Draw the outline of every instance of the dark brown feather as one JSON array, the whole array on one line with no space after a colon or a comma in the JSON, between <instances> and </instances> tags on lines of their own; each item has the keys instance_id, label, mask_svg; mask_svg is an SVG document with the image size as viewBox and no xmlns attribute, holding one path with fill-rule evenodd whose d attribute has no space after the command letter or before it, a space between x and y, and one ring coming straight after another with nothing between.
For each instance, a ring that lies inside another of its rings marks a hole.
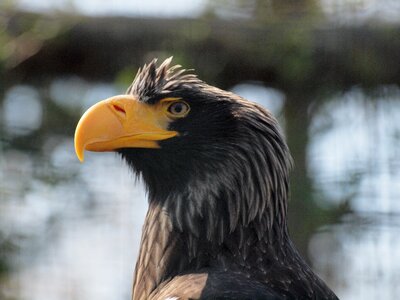
<instances>
[{"instance_id":1,"label":"dark brown feather","mask_svg":"<svg viewBox=\"0 0 400 300\"><path fill-rule=\"evenodd\" d=\"M333 292L317 277L299 254L289 238L287 227L287 204L289 188L289 173L292 163L288 148L275 118L264 108L230 93L208 85L178 66L170 67L171 59L167 59L157 68L155 60L141 69L127 92L150 105L165 97L178 97L184 99L192 108L186 118L177 120L170 124L170 129L181 133L178 137L160 142L161 149L120 149L119 151L136 173L143 177L148 189L150 205L144 226L139 257L137 262L133 292L133 300L152 299L164 299L171 297L202 299L337 299Z\"/></svg>"}]
</instances>

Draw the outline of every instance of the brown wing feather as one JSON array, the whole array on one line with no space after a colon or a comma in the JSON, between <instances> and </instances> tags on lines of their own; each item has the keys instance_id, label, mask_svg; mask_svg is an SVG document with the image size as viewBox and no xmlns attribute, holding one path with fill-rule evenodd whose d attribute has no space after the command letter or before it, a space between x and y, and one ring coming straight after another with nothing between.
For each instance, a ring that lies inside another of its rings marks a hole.
<instances>
[{"instance_id":1,"label":"brown wing feather","mask_svg":"<svg viewBox=\"0 0 400 300\"><path fill-rule=\"evenodd\" d=\"M166 282L164 282L150 295L149 300L160 300L173 299L180 300L199 299L206 284L208 276L208 274L204 273L200 273L198 274L189 274L180 276L176 276L172 279Z\"/></svg>"}]
</instances>

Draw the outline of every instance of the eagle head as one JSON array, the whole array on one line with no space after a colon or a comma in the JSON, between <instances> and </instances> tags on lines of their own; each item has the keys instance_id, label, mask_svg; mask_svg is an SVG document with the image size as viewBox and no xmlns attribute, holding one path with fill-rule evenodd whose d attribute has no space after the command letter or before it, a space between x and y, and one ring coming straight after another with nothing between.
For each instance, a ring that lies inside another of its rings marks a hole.
<instances>
[{"instance_id":1,"label":"eagle head","mask_svg":"<svg viewBox=\"0 0 400 300\"><path fill-rule=\"evenodd\" d=\"M157 201L175 211L185 207L186 213L177 213L176 218L181 227L184 222L178 220L202 215L206 208L226 212L230 231L239 223L248 223L256 218L260 219L268 211L270 226L274 220L281 223L285 221L288 186L288 174L291 163L289 151L276 121L269 111L258 105L234 94L209 85L178 65L172 66L170 57L158 66L156 60L140 69L125 95L116 96L97 103L84 114L78 124L75 136L75 146L78 157L82 161L84 150L95 151L115 151L121 154L136 173L143 178L149 192L149 201Z\"/></svg>"}]
</instances>

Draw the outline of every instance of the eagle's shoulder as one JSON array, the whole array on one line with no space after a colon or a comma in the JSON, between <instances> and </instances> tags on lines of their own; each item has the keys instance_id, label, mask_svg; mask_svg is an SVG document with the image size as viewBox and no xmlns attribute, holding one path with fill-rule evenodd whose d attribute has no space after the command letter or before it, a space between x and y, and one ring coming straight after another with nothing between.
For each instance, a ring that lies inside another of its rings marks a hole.
<instances>
[{"instance_id":1,"label":"eagle's shoulder","mask_svg":"<svg viewBox=\"0 0 400 300\"><path fill-rule=\"evenodd\" d=\"M208 277L208 273L195 273L193 274L188 274L176 276L169 280L162 282L152 293L149 298L151 300L181 300L196 299L200 299L203 290L206 284Z\"/></svg>"},{"instance_id":2,"label":"eagle's shoulder","mask_svg":"<svg viewBox=\"0 0 400 300\"><path fill-rule=\"evenodd\" d=\"M231 300L235 299L250 300L275 300L282 299L282 296L266 285L260 282L249 279L242 274L209 271L205 273L188 274L176 276L172 279L161 284L151 295L151 300L189 300L193 299L206 300Z\"/></svg>"}]
</instances>

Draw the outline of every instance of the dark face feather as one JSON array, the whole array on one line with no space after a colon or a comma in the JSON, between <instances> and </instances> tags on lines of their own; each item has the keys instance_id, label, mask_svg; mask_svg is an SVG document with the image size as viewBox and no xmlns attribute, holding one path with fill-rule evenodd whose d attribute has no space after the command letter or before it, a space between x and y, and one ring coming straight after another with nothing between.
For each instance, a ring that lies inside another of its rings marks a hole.
<instances>
[{"instance_id":1,"label":"dark face feather","mask_svg":"<svg viewBox=\"0 0 400 300\"><path fill-rule=\"evenodd\" d=\"M140 71L126 93L137 96L139 100L153 105L165 97L179 97L190 105L190 111L188 115L172 122L169 129L179 131L179 136L159 142L161 149L148 149L128 148L118 150L138 175L142 175L149 191L150 201L157 201L169 211L180 230L199 234L200 226L206 226L208 239L215 239L218 232L234 231L238 224L247 225L253 221L262 222L261 230L271 230L275 223L281 230L286 231L286 205L288 190L288 174L291 163L290 155L275 119L267 110L236 95L210 86L198 79L195 75L187 73L178 66L169 67L170 59L157 68L155 60ZM223 220L217 225L217 219Z\"/></svg>"}]
</instances>

